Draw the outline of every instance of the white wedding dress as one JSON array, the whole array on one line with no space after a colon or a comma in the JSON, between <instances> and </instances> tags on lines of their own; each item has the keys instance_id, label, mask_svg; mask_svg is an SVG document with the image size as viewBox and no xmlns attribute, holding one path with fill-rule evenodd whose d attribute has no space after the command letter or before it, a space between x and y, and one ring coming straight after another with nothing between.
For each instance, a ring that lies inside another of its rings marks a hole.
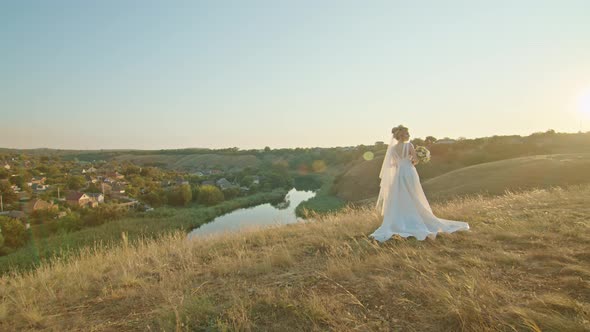
<instances>
[{"instance_id":1,"label":"white wedding dress","mask_svg":"<svg viewBox=\"0 0 590 332\"><path fill-rule=\"evenodd\" d=\"M440 232L450 233L461 230L469 230L469 225L464 222L447 220L438 218L434 215L422 188L418 174L411 160L411 152L414 148L409 142L396 144L393 138L389 145L380 174L381 182L377 206L384 218L381 226L369 236L381 242L385 241L397 234L403 238L412 236L419 240L423 240L427 237L434 238ZM401 151L401 155L396 149L396 145Z\"/></svg>"}]
</instances>

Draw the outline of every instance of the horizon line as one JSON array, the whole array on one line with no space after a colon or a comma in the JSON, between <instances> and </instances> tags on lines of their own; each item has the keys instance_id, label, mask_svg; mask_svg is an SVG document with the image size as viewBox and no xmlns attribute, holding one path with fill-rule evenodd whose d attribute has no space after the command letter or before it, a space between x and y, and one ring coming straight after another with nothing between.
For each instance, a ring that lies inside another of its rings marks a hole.
<instances>
[{"instance_id":1,"label":"horizon line","mask_svg":"<svg viewBox=\"0 0 590 332\"><path fill-rule=\"evenodd\" d=\"M4 147L0 147L0 150L14 150L21 151L44 150L67 151L84 151L91 152L98 151L102 152L133 151L143 151L147 152L154 151L190 150L208 150L212 151L233 149L237 148L239 151L264 150L267 146L260 148L242 148L235 146L230 147L219 147L215 148L201 147L157 148L153 149L135 148L90 148L86 149L74 148L60 148L44 147L26 148ZM380 142L387 144L387 142L378 140L371 144L363 144L340 146L321 146L299 147L272 147L268 146L271 150L292 149L320 149L341 148L356 147L362 145L375 145L375 143ZM463 138L466 140L497 137L510 137L514 136L523 137L529 137L535 134L545 133L551 129L544 131L537 131L525 136L516 134L497 135L476 137L465 137ZM556 132L556 134L588 134L590 131L564 132ZM438 139L450 139L459 140L463 137L452 138L446 136ZM415 138L425 139L421 137L417 137Z\"/></svg>"}]
</instances>

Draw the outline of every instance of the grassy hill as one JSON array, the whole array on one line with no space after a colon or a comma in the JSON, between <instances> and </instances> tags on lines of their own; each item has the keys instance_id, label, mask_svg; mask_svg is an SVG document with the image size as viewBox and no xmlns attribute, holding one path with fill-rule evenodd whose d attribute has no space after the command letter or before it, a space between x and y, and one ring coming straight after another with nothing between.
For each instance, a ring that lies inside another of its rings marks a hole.
<instances>
[{"instance_id":1,"label":"grassy hill","mask_svg":"<svg viewBox=\"0 0 590 332\"><path fill-rule=\"evenodd\" d=\"M544 133L535 133L528 136L496 136L471 139L461 139L452 144L433 144L429 145L432 155L431 163L417 166L422 181L428 180L452 171L467 167L491 162L538 155L571 154L575 153L586 154L590 153L590 132L573 134L548 132ZM342 199L354 202L369 199L376 196L379 190L379 184L378 175L386 148L385 143L373 146L363 147L363 150L375 153L375 158L369 161L359 158L346 166L343 173L336 177L333 187L332 193ZM418 138L413 141L414 145L425 145L424 141Z\"/></svg>"},{"instance_id":2,"label":"grassy hill","mask_svg":"<svg viewBox=\"0 0 590 332\"><path fill-rule=\"evenodd\" d=\"M544 188L552 186L563 186L574 184L590 183L590 153L577 153L575 154L564 154L529 156L487 163L461 168L427 180L423 182L423 187L429 198L434 200L451 198L457 195L473 194L477 193L488 194L501 194L506 190L514 190L532 188ZM378 194L379 188L378 176L382 161L382 157L369 161L358 162L341 175L332 188L337 197L350 201L357 201L372 198ZM422 175L420 164L417 171Z\"/></svg>"},{"instance_id":3,"label":"grassy hill","mask_svg":"<svg viewBox=\"0 0 590 332\"><path fill-rule=\"evenodd\" d=\"M0 282L0 330L44 330L147 331L263 330L278 331L326 330L357 331L588 331L590 327L590 206L590 185L563 189L538 190L492 198L472 197L432 206L440 217L469 221L472 231L439 236L434 242L394 239L382 245L366 238L382 221L373 210L358 209L321 217L316 221L244 234L226 235L187 242L184 234L130 243L109 250L89 249L75 259L42 266L34 272L1 277Z\"/></svg>"},{"instance_id":4,"label":"grassy hill","mask_svg":"<svg viewBox=\"0 0 590 332\"><path fill-rule=\"evenodd\" d=\"M590 183L590 154L560 154L556 155L544 155L518 158L482 164L463 168L447 173L424 182L423 187L428 197L434 200L444 200L453 198L457 196L477 194L498 195L503 193L507 190L524 190L534 188L545 188L553 186L563 186Z\"/></svg>"},{"instance_id":5,"label":"grassy hill","mask_svg":"<svg viewBox=\"0 0 590 332\"><path fill-rule=\"evenodd\" d=\"M384 156L382 153L380 156L368 161L365 160L353 162L343 173L336 177L332 187L332 192L335 196L347 201L357 201L377 196L379 191L379 174L382 164Z\"/></svg>"}]
</instances>

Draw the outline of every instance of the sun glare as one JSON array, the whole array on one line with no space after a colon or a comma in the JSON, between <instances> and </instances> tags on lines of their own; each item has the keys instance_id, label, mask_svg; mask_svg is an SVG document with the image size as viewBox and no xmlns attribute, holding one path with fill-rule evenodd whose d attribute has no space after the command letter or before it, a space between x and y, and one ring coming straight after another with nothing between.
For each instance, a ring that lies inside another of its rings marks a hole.
<instances>
[{"instance_id":1,"label":"sun glare","mask_svg":"<svg viewBox=\"0 0 590 332\"><path fill-rule=\"evenodd\" d=\"M581 114L585 117L590 118L590 88L588 88L580 95L578 103L578 109Z\"/></svg>"}]
</instances>

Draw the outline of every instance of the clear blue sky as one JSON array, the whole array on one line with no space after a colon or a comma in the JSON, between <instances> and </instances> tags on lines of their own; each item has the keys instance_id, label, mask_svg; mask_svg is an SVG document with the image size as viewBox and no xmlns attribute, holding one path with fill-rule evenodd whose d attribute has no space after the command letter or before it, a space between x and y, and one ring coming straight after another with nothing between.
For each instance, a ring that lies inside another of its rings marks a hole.
<instances>
[{"instance_id":1,"label":"clear blue sky","mask_svg":"<svg viewBox=\"0 0 590 332\"><path fill-rule=\"evenodd\" d=\"M590 97L590 0L448 1L114 1L55 1L0 1L0 147L111 148L239 147L244 148L366 145L389 137L390 128L401 123L409 127L413 136L477 137L498 134L527 134L552 128L566 133L590 129L590 110L585 116L579 100Z\"/></svg>"}]
</instances>

